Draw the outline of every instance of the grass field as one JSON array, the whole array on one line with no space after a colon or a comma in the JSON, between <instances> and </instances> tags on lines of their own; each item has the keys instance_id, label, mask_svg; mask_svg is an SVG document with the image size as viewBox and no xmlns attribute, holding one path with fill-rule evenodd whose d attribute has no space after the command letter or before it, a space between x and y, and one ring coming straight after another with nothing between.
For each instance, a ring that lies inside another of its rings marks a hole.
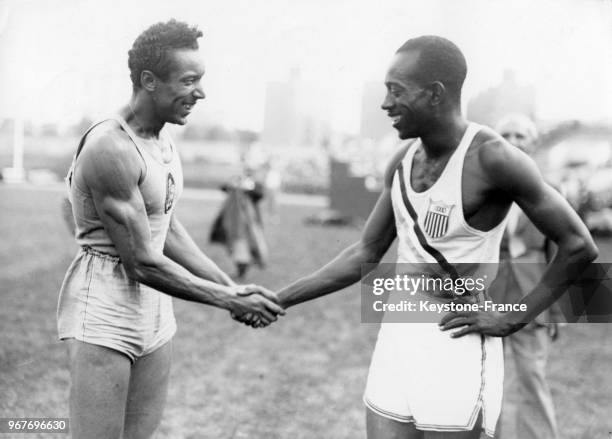
<instances>
[{"instance_id":1,"label":"grass field","mask_svg":"<svg viewBox=\"0 0 612 439\"><path fill-rule=\"evenodd\" d=\"M368 366L378 327L360 323L358 286L348 290L290 310L283 320L264 330L252 330L229 320L227 312L176 300L175 306L179 327L174 346L174 361L167 407L158 433L159 438L337 439L366 437L361 399ZM48 190L0 186L0 417L68 417L68 371L64 347L56 340L55 311L58 291L65 271L76 249L60 216L60 193ZM569 326L554 346L549 365L549 375L554 394L562 439L584 439L609 438L612 430L612 376L609 371L612 363L612 324L582 324ZM323 228L303 225L304 217L315 212L311 207L283 206L282 224L267 229L272 258L266 272L253 271L250 280L275 288L319 266L357 238L358 230L350 228ZM218 207L216 202L182 200L177 214L201 246L226 270L232 269L223 249L207 245L207 232ZM601 241L607 262L612 260L612 243ZM21 438L38 436L21 434Z\"/></svg>"}]
</instances>

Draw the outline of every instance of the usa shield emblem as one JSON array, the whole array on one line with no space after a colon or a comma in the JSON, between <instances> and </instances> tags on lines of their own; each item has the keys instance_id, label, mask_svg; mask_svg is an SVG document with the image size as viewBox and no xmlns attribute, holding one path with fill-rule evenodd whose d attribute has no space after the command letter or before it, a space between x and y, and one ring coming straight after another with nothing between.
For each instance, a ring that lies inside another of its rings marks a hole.
<instances>
[{"instance_id":1,"label":"usa shield emblem","mask_svg":"<svg viewBox=\"0 0 612 439\"><path fill-rule=\"evenodd\" d=\"M450 214L454 205L450 205L430 199L429 206L424 221L424 229L428 236L435 239L442 237L447 233Z\"/></svg>"},{"instance_id":2,"label":"usa shield emblem","mask_svg":"<svg viewBox=\"0 0 612 439\"><path fill-rule=\"evenodd\" d=\"M175 182L173 177L171 173L167 173L166 190L166 194L164 206L164 213L167 214L171 209L174 203L176 188Z\"/></svg>"}]
</instances>

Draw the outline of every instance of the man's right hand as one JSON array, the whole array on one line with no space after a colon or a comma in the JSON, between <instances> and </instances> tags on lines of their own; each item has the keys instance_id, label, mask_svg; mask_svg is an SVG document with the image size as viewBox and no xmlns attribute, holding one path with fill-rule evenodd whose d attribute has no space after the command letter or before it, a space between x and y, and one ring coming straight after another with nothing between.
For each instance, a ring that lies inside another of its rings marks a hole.
<instances>
[{"instance_id":1,"label":"man's right hand","mask_svg":"<svg viewBox=\"0 0 612 439\"><path fill-rule=\"evenodd\" d=\"M255 285L238 285L233 288L233 296L231 300L229 309L232 318L249 326L256 327L265 327L278 319L277 315L285 315L285 310L278 304L278 300L275 294L263 287Z\"/></svg>"}]
</instances>

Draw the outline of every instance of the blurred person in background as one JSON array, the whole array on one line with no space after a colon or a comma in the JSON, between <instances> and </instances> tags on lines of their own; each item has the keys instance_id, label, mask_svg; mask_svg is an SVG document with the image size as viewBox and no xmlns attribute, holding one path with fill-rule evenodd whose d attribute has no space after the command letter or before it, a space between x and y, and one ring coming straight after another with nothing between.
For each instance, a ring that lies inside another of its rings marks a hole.
<instances>
[{"instance_id":1,"label":"blurred person in background","mask_svg":"<svg viewBox=\"0 0 612 439\"><path fill-rule=\"evenodd\" d=\"M515 380L504 379L504 406L508 408L509 394L518 393L518 402L514 419L516 427L515 437L522 439L558 439L558 434L555 413L551 392L546 379L546 365L551 344L559 335L559 328L564 320L558 301L523 328L503 339L506 353L511 355L516 369ZM508 214L508 221L501 245L499 270L496 280L490 288L492 299L498 303L517 303L536 286L555 250L551 241L547 239L527 217L517 205L513 203ZM511 144L531 156L535 152L537 135L536 125L524 114L511 114L501 119L496 126L496 131ZM503 413L496 428L496 437L507 436L507 427L502 427Z\"/></svg>"},{"instance_id":2,"label":"blurred person in background","mask_svg":"<svg viewBox=\"0 0 612 439\"><path fill-rule=\"evenodd\" d=\"M236 280L243 280L252 264L255 264L264 269L268 258L268 249L263 230L263 225L260 206L260 202L264 196L264 187L262 183L254 178L254 170L245 167L242 174L220 188L227 194L227 196L213 224L210 235L210 242L225 245L236 269Z\"/></svg>"},{"instance_id":3,"label":"blurred person in background","mask_svg":"<svg viewBox=\"0 0 612 439\"><path fill-rule=\"evenodd\" d=\"M266 213L272 223L276 225L280 223L280 219L278 207L278 198L282 188L282 176L276 158L270 157L267 161L264 168L265 172L264 182L265 190L265 197Z\"/></svg>"},{"instance_id":4,"label":"blurred person in background","mask_svg":"<svg viewBox=\"0 0 612 439\"><path fill-rule=\"evenodd\" d=\"M275 295L261 287L238 285L199 249L176 216L175 208L183 187L182 167L176 146L164 128L166 123L184 125L194 105L205 96L200 82L205 71L197 48L201 31L184 23L172 20L149 27L136 39L128 55L133 91L129 102L114 115L95 124L82 137L67 178L77 241L81 248L67 272L60 293L57 313L59 338L67 342L70 367L70 426L74 439L130 439L151 437L159 424L165 404L171 363L172 339L176 331L172 296L229 310L232 316L255 315L268 325L283 311L275 302Z\"/></svg>"}]
</instances>

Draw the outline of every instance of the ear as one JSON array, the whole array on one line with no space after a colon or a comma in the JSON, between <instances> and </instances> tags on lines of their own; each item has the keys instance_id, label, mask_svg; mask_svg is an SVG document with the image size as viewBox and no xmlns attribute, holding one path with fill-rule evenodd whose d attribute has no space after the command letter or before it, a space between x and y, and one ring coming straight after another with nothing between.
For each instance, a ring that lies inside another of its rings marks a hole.
<instances>
[{"instance_id":1,"label":"ear","mask_svg":"<svg viewBox=\"0 0 612 439\"><path fill-rule=\"evenodd\" d=\"M157 79L154 73L148 70L144 70L141 72L140 79L141 87L146 90L149 91L154 91L156 88L157 83Z\"/></svg>"},{"instance_id":2,"label":"ear","mask_svg":"<svg viewBox=\"0 0 612 439\"><path fill-rule=\"evenodd\" d=\"M438 105L442 102L444 98L446 93L446 89L443 83L435 81L430 84L429 88L431 92L431 101L430 101L432 105Z\"/></svg>"}]
</instances>

